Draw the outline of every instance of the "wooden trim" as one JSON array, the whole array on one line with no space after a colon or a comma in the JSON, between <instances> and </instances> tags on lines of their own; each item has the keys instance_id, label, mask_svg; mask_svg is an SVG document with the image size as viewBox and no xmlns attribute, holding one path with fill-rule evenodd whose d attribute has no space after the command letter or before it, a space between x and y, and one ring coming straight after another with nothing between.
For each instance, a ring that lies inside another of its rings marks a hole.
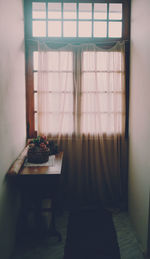
<instances>
[{"instance_id":1,"label":"wooden trim","mask_svg":"<svg viewBox=\"0 0 150 259\"><path fill-rule=\"evenodd\" d=\"M33 70L33 53L32 51L28 49L28 53L26 57L26 66L27 64L26 73L26 110L27 128L27 137L31 137L31 138L35 136L34 129L34 87Z\"/></svg>"}]
</instances>

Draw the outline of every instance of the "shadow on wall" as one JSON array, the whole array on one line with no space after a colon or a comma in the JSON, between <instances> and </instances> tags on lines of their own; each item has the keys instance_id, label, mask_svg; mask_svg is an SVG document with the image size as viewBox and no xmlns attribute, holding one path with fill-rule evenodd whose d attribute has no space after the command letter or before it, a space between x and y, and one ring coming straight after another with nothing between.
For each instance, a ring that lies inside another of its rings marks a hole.
<instances>
[{"instance_id":1,"label":"shadow on wall","mask_svg":"<svg viewBox=\"0 0 150 259\"><path fill-rule=\"evenodd\" d=\"M5 177L5 178L1 184L0 193L0 241L1 239L0 246L0 250L1 258L6 259L10 258L10 256L13 250L15 242L16 236L16 226L19 214L20 202L20 196L18 191L8 178Z\"/></svg>"}]
</instances>

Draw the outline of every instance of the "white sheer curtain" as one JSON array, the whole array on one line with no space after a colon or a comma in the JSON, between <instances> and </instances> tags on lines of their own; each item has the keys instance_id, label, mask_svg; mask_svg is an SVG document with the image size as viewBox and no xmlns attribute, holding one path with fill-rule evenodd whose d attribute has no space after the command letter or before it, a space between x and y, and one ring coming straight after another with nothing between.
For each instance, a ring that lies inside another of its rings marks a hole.
<instances>
[{"instance_id":1,"label":"white sheer curtain","mask_svg":"<svg viewBox=\"0 0 150 259\"><path fill-rule=\"evenodd\" d=\"M127 156L125 155L127 151L127 144L124 137L125 133L125 58L124 43L117 43L114 47L107 49L103 49L93 44L87 44L75 46L70 45L57 49L50 48L44 44L39 43L38 56L38 88L37 92L38 96L37 115L38 113L38 134L44 134L48 136L57 138L61 147L64 151L64 180L66 190L73 195L77 194L92 197L93 195L98 196L104 200L108 199L113 200L118 199L125 193L127 176Z\"/></svg>"},{"instance_id":2,"label":"white sheer curtain","mask_svg":"<svg viewBox=\"0 0 150 259\"><path fill-rule=\"evenodd\" d=\"M125 78L124 73L124 57L123 48L120 48L120 51L117 51L117 46L113 49L105 51L98 48L96 48L93 50L88 50L83 51L82 56L82 68L81 91L81 131L85 134L92 134L94 135L105 134L109 135L114 134L122 134L124 130L125 108L125 86L124 82Z\"/></svg>"},{"instance_id":3,"label":"white sheer curtain","mask_svg":"<svg viewBox=\"0 0 150 259\"><path fill-rule=\"evenodd\" d=\"M68 46L57 50L51 49L44 45L39 44L38 59L38 134L55 135L70 135L75 134L80 135L84 134L101 135L105 134L108 135L122 133L124 132L125 110L125 90L124 51L124 45L119 43L114 47L108 50L106 50L99 48L94 45Z\"/></svg>"},{"instance_id":4,"label":"white sheer curtain","mask_svg":"<svg viewBox=\"0 0 150 259\"><path fill-rule=\"evenodd\" d=\"M38 118L38 134L55 135L72 134L74 122L73 121L73 59L73 51L65 51L65 49L57 50L48 49L44 44L41 51L39 48L38 55L38 104L37 108Z\"/></svg>"}]
</instances>

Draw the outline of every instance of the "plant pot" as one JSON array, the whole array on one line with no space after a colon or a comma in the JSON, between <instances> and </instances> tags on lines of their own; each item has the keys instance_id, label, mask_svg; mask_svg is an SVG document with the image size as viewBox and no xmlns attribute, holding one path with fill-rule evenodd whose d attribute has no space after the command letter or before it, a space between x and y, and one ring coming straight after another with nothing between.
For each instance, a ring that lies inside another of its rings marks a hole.
<instances>
[{"instance_id":1,"label":"plant pot","mask_svg":"<svg viewBox=\"0 0 150 259\"><path fill-rule=\"evenodd\" d=\"M48 148L44 151L37 151L29 150L28 153L28 162L33 163L34 163L38 164L47 162L49 159L49 154L50 150Z\"/></svg>"}]
</instances>

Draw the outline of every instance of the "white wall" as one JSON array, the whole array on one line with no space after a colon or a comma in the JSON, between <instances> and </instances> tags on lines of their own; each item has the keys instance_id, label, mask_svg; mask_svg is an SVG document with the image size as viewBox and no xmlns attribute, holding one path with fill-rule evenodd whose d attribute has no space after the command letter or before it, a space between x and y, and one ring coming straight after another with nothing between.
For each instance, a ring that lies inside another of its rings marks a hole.
<instances>
[{"instance_id":1,"label":"white wall","mask_svg":"<svg viewBox=\"0 0 150 259\"><path fill-rule=\"evenodd\" d=\"M8 259L13 248L15 237L16 222L18 214L19 202L18 196L16 191L9 188L9 187L5 181L5 174L12 163L17 157L22 150L25 144L26 133L25 128L25 68L24 45L24 29L23 6L23 0L0 0L0 257L3 259Z\"/></svg>"},{"instance_id":2,"label":"white wall","mask_svg":"<svg viewBox=\"0 0 150 259\"><path fill-rule=\"evenodd\" d=\"M150 18L150 0L132 0L131 5L131 56L130 79L130 105L129 138L129 211L138 239L144 251L147 251L149 210L149 198L150 176L150 28L149 24Z\"/></svg>"}]
</instances>

